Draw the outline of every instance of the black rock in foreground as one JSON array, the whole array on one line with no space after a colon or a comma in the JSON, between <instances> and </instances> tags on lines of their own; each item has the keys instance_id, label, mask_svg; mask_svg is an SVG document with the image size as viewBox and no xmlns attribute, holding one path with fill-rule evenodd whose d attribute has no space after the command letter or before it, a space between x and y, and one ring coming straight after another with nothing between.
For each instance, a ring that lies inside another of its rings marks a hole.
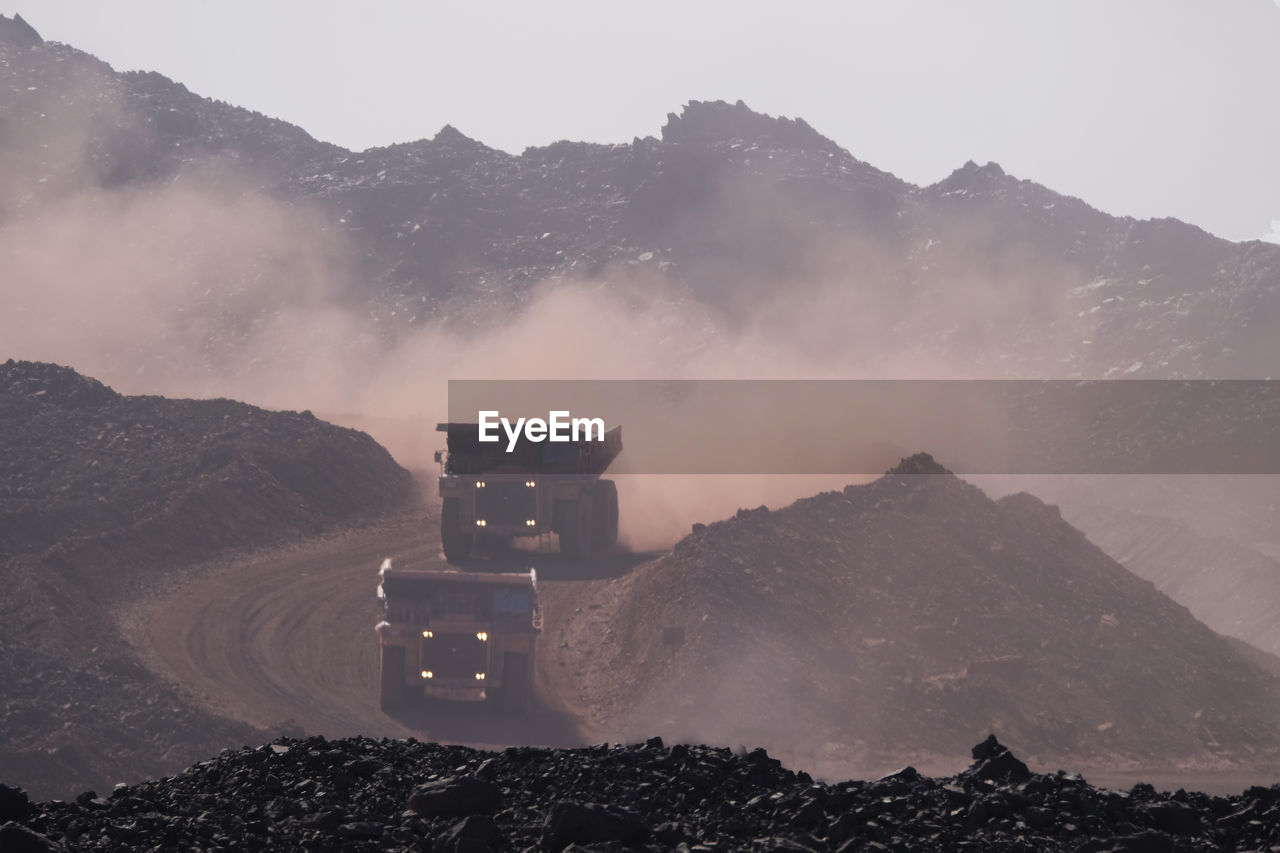
<instances>
[{"instance_id":1,"label":"black rock in foreground","mask_svg":"<svg viewBox=\"0 0 1280 853\"><path fill-rule=\"evenodd\" d=\"M635 850L874 851L884 850L1161 851L1264 849L1280 843L1280 785L1251 788L1239 796L1219 797L1181 791L1170 795L1141 784L1126 793L1094 788L1076 774L1034 775L992 737L974 749L976 764L953 778L930 779L910 767L874 781L823 784L784 768L762 750L736 754L724 748L664 744L656 738L643 744L561 750L514 747L499 753L406 740L281 740L261 748L226 752L175 777L118 788L106 798L87 791L74 801L28 805L22 792L0 786L6 821L0 828L0 849L157 849L506 851Z\"/></svg>"}]
</instances>

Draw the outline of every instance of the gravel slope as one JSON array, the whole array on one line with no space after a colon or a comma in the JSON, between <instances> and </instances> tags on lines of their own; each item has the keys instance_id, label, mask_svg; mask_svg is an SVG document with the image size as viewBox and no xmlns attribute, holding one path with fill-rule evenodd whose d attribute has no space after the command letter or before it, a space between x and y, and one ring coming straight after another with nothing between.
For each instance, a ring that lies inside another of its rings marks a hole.
<instances>
[{"instance_id":1,"label":"gravel slope","mask_svg":"<svg viewBox=\"0 0 1280 853\"><path fill-rule=\"evenodd\" d=\"M170 771L223 746L258 742L297 726L278 727L289 715L271 718L269 731L194 708L138 662L131 649L137 632L117 630L116 613L204 560L346 527L405 506L415 496L412 476L366 434L330 425L305 412L273 412L229 400L181 400L123 395L62 365L10 360L0 367L0 604L0 765L43 796L64 792L72 786L136 779Z\"/></svg>"},{"instance_id":2,"label":"gravel slope","mask_svg":"<svg viewBox=\"0 0 1280 853\"><path fill-rule=\"evenodd\" d=\"M1123 565L1184 605L1201 621L1223 634L1238 638L1272 654L1280 654L1280 561L1223 536L1207 536L1178 520L1142 514L1104 503L1081 501L1063 505L1064 516Z\"/></svg>"},{"instance_id":3,"label":"gravel slope","mask_svg":"<svg viewBox=\"0 0 1280 853\"><path fill-rule=\"evenodd\" d=\"M995 501L921 454L874 483L805 498L779 510L740 510L737 517L696 529L668 554L601 588L563 628L569 644L561 653L571 668L582 670L588 711L634 738L654 735L698 742L758 744L790 756L825 752L831 760L869 766L931 755L957 755L986 731L995 731L1035 762L1146 767L1175 764L1202 769L1243 764L1275 768L1279 736L1274 713L1278 681L1176 603L1108 557L1050 507L1025 493Z\"/></svg>"}]
</instances>

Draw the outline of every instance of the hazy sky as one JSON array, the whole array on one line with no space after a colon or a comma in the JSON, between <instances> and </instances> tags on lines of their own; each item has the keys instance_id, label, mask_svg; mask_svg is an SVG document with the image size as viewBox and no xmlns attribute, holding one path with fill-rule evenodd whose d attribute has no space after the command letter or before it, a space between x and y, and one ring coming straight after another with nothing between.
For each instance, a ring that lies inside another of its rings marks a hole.
<instances>
[{"instance_id":1,"label":"hazy sky","mask_svg":"<svg viewBox=\"0 0 1280 853\"><path fill-rule=\"evenodd\" d=\"M969 159L989 161L1118 215L1175 216L1232 239L1280 238L1280 162L1280 0L886 0L882 2L578 2L379 0L359 4L302 0L25 0L0 0L0 11L21 13L47 39L66 42L101 57L119 70L157 70L200 93L297 123L317 137L356 149L431 136L446 122L492 146L513 152L559 139L616 142L658 133L666 114L690 99L742 99L759 111L803 118L856 156L915 183L933 183Z\"/></svg>"}]
</instances>

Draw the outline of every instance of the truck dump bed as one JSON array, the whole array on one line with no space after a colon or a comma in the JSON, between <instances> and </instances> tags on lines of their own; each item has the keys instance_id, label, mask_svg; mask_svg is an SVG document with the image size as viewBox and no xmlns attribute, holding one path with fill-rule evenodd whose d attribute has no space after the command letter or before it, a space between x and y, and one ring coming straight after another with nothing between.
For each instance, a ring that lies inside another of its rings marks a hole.
<instances>
[{"instance_id":1,"label":"truck dump bed","mask_svg":"<svg viewBox=\"0 0 1280 853\"><path fill-rule=\"evenodd\" d=\"M446 433L448 454L445 473L467 475L503 473L602 475L622 450L621 426L615 426L604 433L603 441L529 442L521 436L511 452L507 452L508 440L504 434L499 442L480 443L478 423L439 423L436 430Z\"/></svg>"},{"instance_id":2,"label":"truck dump bed","mask_svg":"<svg viewBox=\"0 0 1280 853\"><path fill-rule=\"evenodd\" d=\"M427 625L437 618L466 616L497 629L512 633L535 633L541 628L541 613L537 599L535 572L499 574L452 571L401 570L385 564L379 572L380 581L378 594L387 610L386 621Z\"/></svg>"}]
</instances>

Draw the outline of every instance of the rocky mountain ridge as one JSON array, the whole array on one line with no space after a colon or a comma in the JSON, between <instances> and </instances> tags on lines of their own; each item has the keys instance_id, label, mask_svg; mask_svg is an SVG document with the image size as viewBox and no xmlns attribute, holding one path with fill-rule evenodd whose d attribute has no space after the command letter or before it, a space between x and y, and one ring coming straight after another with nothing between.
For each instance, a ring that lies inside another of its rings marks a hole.
<instances>
[{"instance_id":1,"label":"rocky mountain ridge","mask_svg":"<svg viewBox=\"0 0 1280 853\"><path fill-rule=\"evenodd\" d=\"M1280 247L1258 242L1233 244L1177 221L1118 218L989 165L966 164L933 186L917 187L871 167L802 121L760 115L742 104L690 102L654 136L614 145L559 142L512 155L489 148L448 126L429 139L355 153L315 140L295 126L200 97L158 74L121 74L71 47L22 39L12 21L0 46L0 114L7 115L10 139L0 173L43 182L2 214L21 217L24 201L63 188L142 186L169 179L196 164L217 161L278 198L320 206L331 225L357 248L359 281L347 295L387 337L432 320L463 326L501 322L522 309L539 283L573 278L652 290L657 281L690 307L709 309L733 325L787 301L795 311L834 288L851 335L872 334L858 320L858 305L872 306L884 330L847 367L874 370L909 355L948 357L981 376L1262 377L1278 372L1269 332L1280 315ZM24 153L64 136L67 124L77 129L83 151L55 145L33 160Z\"/></svg>"}]
</instances>

